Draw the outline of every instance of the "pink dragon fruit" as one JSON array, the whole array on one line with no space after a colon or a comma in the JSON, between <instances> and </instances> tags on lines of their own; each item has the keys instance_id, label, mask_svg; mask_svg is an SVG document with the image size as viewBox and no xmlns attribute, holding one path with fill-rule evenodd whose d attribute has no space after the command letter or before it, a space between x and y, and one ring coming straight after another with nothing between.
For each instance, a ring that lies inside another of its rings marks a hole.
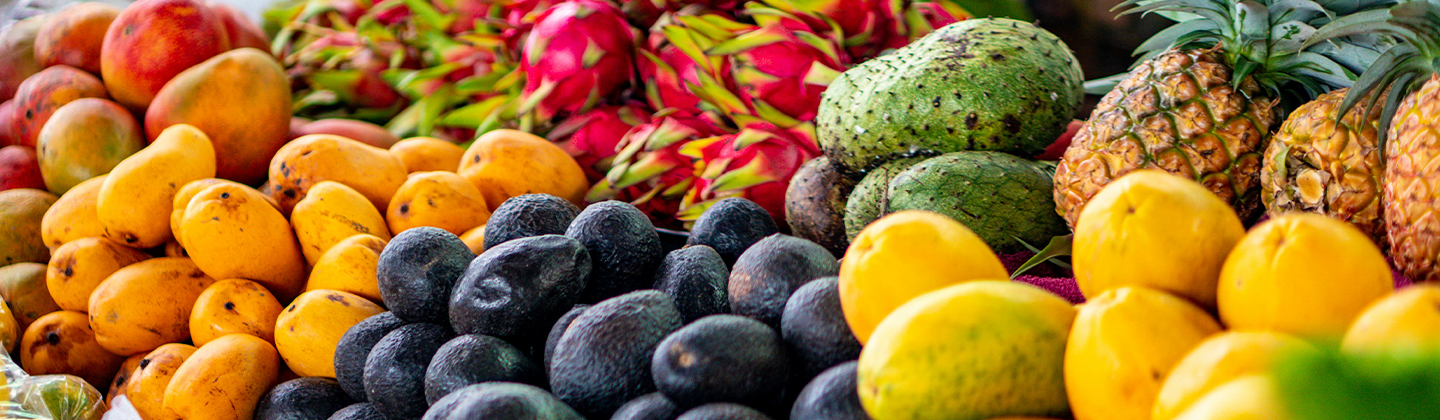
<instances>
[{"instance_id":1,"label":"pink dragon fruit","mask_svg":"<svg viewBox=\"0 0 1440 420\"><path fill-rule=\"evenodd\" d=\"M636 102L618 106L610 105L602 106L588 112L570 117L555 126L546 137L555 142L568 152L581 166L592 184L602 179L612 166L612 158L617 154L621 140L636 126L650 122L651 112L642 104Z\"/></svg>"},{"instance_id":2,"label":"pink dragon fruit","mask_svg":"<svg viewBox=\"0 0 1440 420\"><path fill-rule=\"evenodd\" d=\"M647 213L657 226L679 228L679 222L675 216L684 197L694 185L696 179L694 147L714 141L725 133L717 123L701 116L686 114L670 109L656 114L648 123L636 126L625 135L618 146L618 153L613 158L613 165L604 178L595 183L586 198L592 202L613 199L628 201Z\"/></svg>"},{"instance_id":3,"label":"pink dragon fruit","mask_svg":"<svg viewBox=\"0 0 1440 420\"><path fill-rule=\"evenodd\" d=\"M781 226L785 223L785 193L790 180L802 164L822 154L815 139L813 124L804 124L786 130L766 122L755 122L747 125L735 134L724 136L700 149L696 166L697 180L682 202L677 217L681 221L692 222L715 202L723 198L744 197L764 207Z\"/></svg>"},{"instance_id":4,"label":"pink dragon fruit","mask_svg":"<svg viewBox=\"0 0 1440 420\"><path fill-rule=\"evenodd\" d=\"M838 30L842 44L849 52L857 57L865 58L877 56L892 39L904 38L904 30L902 16L903 9L901 0L764 0L765 4L787 13L808 24L813 31L823 33Z\"/></svg>"},{"instance_id":5,"label":"pink dragon fruit","mask_svg":"<svg viewBox=\"0 0 1440 420\"><path fill-rule=\"evenodd\" d=\"M738 98L728 94L735 89L730 68L730 61L721 57L707 57L702 50L710 46L708 38L696 38L693 32L685 30L684 20L697 19L701 16L712 16L718 19L729 19L719 12L696 5L674 12L668 13L659 20L650 32L649 38L637 59L637 69L644 86L647 102L655 109L675 108L686 114L698 115L704 112L702 105L706 103L723 102L727 97L731 106L712 109L708 111L743 110L745 105ZM715 98L704 94L717 91L726 93L726 98Z\"/></svg>"},{"instance_id":6,"label":"pink dragon fruit","mask_svg":"<svg viewBox=\"0 0 1440 420\"><path fill-rule=\"evenodd\" d=\"M355 32L328 30L325 34L303 46L300 50L284 54L284 59L291 75L302 80L316 91L329 92L343 102L358 108L387 108L401 101L401 95L383 81L381 74L390 68L388 57L406 50L406 47L396 42L364 39Z\"/></svg>"},{"instance_id":7,"label":"pink dragon fruit","mask_svg":"<svg viewBox=\"0 0 1440 420\"><path fill-rule=\"evenodd\" d=\"M572 0L549 8L539 16L526 41L522 54L520 69L527 77L523 97L522 113L533 109L540 121L546 121L558 114L583 112L602 102L633 79L635 36L619 9L612 4L597 0Z\"/></svg>"},{"instance_id":8,"label":"pink dragon fruit","mask_svg":"<svg viewBox=\"0 0 1440 420\"><path fill-rule=\"evenodd\" d=\"M743 127L757 117L781 127L793 127L814 119L820 102L820 95L843 70L848 61L833 41L807 29L796 28L794 19L759 19L763 26L745 25L726 32L706 31L714 45L704 51L707 57L729 58L736 88L733 93L743 101L746 110L737 113L732 107L720 104L720 108L729 110L730 117ZM707 88L706 92L713 98L724 97L713 88Z\"/></svg>"},{"instance_id":9,"label":"pink dragon fruit","mask_svg":"<svg viewBox=\"0 0 1440 420\"><path fill-rule=\"evenodd\" d=\"M886 48L893 49L902 47L941 27L973 17L968 11L949 1L940 0L922 1L912 3L907 6L904 13L904 35L888 39Z\"/></svg>"}]
</instances>

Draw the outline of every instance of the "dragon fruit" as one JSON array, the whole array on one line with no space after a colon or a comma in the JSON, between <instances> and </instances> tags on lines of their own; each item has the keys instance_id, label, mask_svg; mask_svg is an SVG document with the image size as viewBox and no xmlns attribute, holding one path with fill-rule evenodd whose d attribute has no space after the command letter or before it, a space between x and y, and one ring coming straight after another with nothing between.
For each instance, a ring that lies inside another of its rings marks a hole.
<instances>
[{"instance_id":1,"label":"dragon fruit","mask_svg":"<svg viewBox=\"0 0 1440 420\"><path fill-rule=\"evenodd\" d=\"M650 122L651 113L643 104L631 103L618 106L608 105L568 118L554 127L546 138L558 144L570 154L581 166L592 184L602 179L612 166L612 158L617 154L621 140L636 126Z\"/></svg>"},{"instance_id":2,"label":"dragon fruit","mask_svg":"<svg viewBox=\"0 0 1440 420\"><path fill-rule=\"evenodd\" d=\"M728 197L744 197L764 207L781 226L785 224L785 193L791 179L800 166L821 154L815 138L813 124L804 124L787 130L765 122L755 122L744 127L737 133L721 137L712 143L700 147L696 168L697 180L682 202L677 217L680 221L693 222L715 202Z\"/></svg>"},{"instance_id":3,"label":"dragon fruit","mask_svg":"<svg viewBox=\"0 0 1440 420\"><path fill-rule=\"evenodd\" d=\"M716 139L726 133L719 124L702 116L690 115L671 109L659 112L647 123L635 127L627 133L618 145L619 152L613 158L613 165L604 178L595 183L586 198L592 202L613 199L629 201L648 214L658 227L679 227L679 221L675 217L685 196L696 182L694 144Z\"/></svg>"},{"instance_id":4,"label":"dragon fruit","mask_svg":"<svg viewBox=\"0 0 1440 420\"><path fill-rule=\"evenodd\" d=\"M525 43L519 68L527 77L524 89L522 112L533 110L541 121L549 120L557 114L585 112L633 80L635 30L629 27L624 15L612 4L596 0L572 0L549 8L539 16Z\"/></svg>"},{"instance_id":5,"label":"dragon fruit","mask_svg":"<svg viewBox=\"0 0 1440 420\"><path fill-rule=\"evenodd\" d=\"M290 75L312 91L300 104L318 103L329 104L342 103L354 108L386 109L398 105L402 99L398 92L385 83L381 74L390 68L389 58L397 54L404 54L407 48L396 42L366 39L354 32L334 30L325 30L323 35L307 43L300 49L284 56Z\"/></svg>"},{"instance_id":6,"label":"dragon fruit","mask_svg":"<svg viewBox=\"0 0 1440 420\"><path fill-rule=\"evenodd\" d=\"M857 57L873 57L879 54L892 39L905 39L902 0L764 0L765 4L794 16L807 23L813 31L823 33L838 29L842 44L849 52Z\"/></svg>"},{"instance_id":7,"label":"dragon fruit","mask_svg":"<svg viewBox=\"0 0 1440 420\"><path fill-rule=\"evenodd\" d=\"M675 108L686 114L697 115L707 111L725 111L721 108L701 109L704 104L724 101L724 99L703 95L707 92L721 91L726 93L733 109L744 109L738 97L727 94L735 88L730 69L730 61L720 57L707 57L702 50L711 46L708 38L696 38L692 32L686 30L682 20L712 15L717 19L729 19L721 13L698 5L693 5L679 11L668 13L657 22L637 60L637 69L644 86L647 102L655 109Z\"/></svg>"}]
</instances>

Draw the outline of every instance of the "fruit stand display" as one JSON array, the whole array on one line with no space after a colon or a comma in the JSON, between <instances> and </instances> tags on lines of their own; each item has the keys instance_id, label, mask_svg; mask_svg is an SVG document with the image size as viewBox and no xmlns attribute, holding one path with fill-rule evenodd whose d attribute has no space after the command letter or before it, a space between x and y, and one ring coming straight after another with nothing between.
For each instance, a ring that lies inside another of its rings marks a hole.
<instances>
[{"instance_id":1,"label":"fruit stand display","mask_svg":"<svg viewBox=\"0 0 1440 420\"><path fill-rule=\"evenodd\" d=\"M1047 21L1064 2L989 0L280 0L257 20L214 0L142 0L16 9L0 36L0 340L0 415L7 419L418 419L1407 419L1440 417L1440 256L1434 111L1440 2L1380 0L1115 0L1114 18L1139 14L1168 23L1138 48L1130 71L1095 76Z\"/></svg>"}]
</instances>

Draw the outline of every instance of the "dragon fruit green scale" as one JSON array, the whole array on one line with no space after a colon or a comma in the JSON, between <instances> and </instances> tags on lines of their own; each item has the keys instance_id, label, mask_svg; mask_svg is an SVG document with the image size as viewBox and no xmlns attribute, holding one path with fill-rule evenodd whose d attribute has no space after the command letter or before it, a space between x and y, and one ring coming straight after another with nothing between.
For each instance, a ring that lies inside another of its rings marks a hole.
<instances>
[{"instance_id":1,"label":"dragon fruit green scale","mask_svg":"<svg viewBox=\"0 0 1440 420\"><path fill-rule=\"evenodd\" d=\"M905 156L941 154L967 150L1001 151L1023 157L1035 156L1061 134L1078 109L1083 98L1083 76L1077 60L1067 46L1054 35L1029 23L1010 19L990 18L966 20L946 26L895 52L857 65L839 76L823 94L816 121L817 136L825 155L849 170L862 173L892 159Z\"/></svg>"}]
</instances>

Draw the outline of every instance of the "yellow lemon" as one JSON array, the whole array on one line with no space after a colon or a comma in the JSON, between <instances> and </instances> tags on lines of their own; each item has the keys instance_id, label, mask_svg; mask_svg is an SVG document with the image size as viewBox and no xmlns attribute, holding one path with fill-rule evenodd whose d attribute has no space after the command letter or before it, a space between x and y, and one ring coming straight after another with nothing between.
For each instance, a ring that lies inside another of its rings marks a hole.
<instances>
[{"instance_id":1,"label":"yellow lemon","mask_svg":"<svg viewBox=\"0 0 1440 420\"><path fill-rule=\"evenodd\" d=\"M1309 338L1338 339L1367 305L1393 291L1393 281L1389 266L1380 251L1366 234L1348 223L1322 215L1307 213L1288 213L1257 225L1237 245L1225 262L1218 288L1218 307L1221 320L1233 330L1272 330Z\"/></svg>"},{"instance_id":2,"label":"yellow lemon","mask_svg":"<svg viewBox=\"0 0 1440 420\"><path fill-rule=\"evenodd\" d=\"M1154 403L1164 380L1174 366L1200 342L1221 329L1214 319L1202 309L1187 300L1154 289L1126 286L1104 292L1087 302L1080 310L1071 332L1065 352L1064 377L1072 411L1076 420L1105 420L1150 419Z\"/></svg>"},{"instance_id":3,"label":"yellow lemon","mask_svg":"<svg viewBox=\"0 0 1440 420\"><path fill-rule=\"evenodd\" d=\"M1213 389L1220 385L1245 375L1268 372L1273 361L1284 352L1297 348L1311 348L1309 344L1295 337L1280 333L1255 331L1257 332L1226 332L1210 337L1185 356L1171 371L1160 390L1153 411L1153 420L1170 420Z\"/></svg>"},{"instance_id":4,"label":"yellow lemon","mask_svg":"<svg viewBox=\"0 0 1440 420\"><path fill-rule=\"evenodd\" d=\"M860 232L847 250L839 271L839 294L845 319L861 343L866 343L877 325L893 310L916 296L954 284L977 279L1008 279L1008 273L988 245L969 229L949 217L926 211L900 211L879 219Z\"/></svg>"},{"instance_id":5,"label":"yellow lemon","mask_svg":"<svg viewBox=\"0 0 1440 420\"><path fill-rule=\"evenodd\" d=\"M1247 375L1219 386L1191 405L1189 409L1174 418L1178 420L1287 420L1294 418L1278 399L1272 379L1267 375Z\"/></svg>"},{"instance_id":6,"label":"yellow lemon","mask_svg":"<svg viewBox=\"0 0 1440 420\"><path fill-rule=\"evenodd\" d=\"M1123 286L1143 286L1161 290L1186 298L1206 308L1214 308L1216 299L1215 290L1221 267L1228 253L1244 234L1244 227L1230 206L1199 183L1158 170L1142 170L1123 176L1107 186L1087 204L1076 222L1072 250L1072 260L1075 278L1083 295L1092 298L1107 290Z\"/></svg>"},{"instance_id":7,"label":"yellow lemon","mask_svg":"<svg viewBox=\"0 0 1440 420\"><path fill-rule=\"evenodd\" d=\"M1357 318L1346 333L1342 342L1342 350L1353 351L1375 348L1403 348L1419 350L1434 350L1440 347L1440 286L1425 284L1404 289L1373 303Z\"/></svg>"},{"instance_id":8,"label":"yellow lemon","mask_svg":"<svg viewBox=\"0 0 1440 420\"><path fill-rule=\"evenodd\" d=\"M950 286L922 295L899 307L879 325L859 357L857 372L859 398L866 412L875 420L908 419L982 420L1000 416L1065 416L1068 410L1062 368L1066 337L1076 312L1071 305L1057 296L1025 283L1002 281L975 281Z\"/></svg>"}]
</instances>

